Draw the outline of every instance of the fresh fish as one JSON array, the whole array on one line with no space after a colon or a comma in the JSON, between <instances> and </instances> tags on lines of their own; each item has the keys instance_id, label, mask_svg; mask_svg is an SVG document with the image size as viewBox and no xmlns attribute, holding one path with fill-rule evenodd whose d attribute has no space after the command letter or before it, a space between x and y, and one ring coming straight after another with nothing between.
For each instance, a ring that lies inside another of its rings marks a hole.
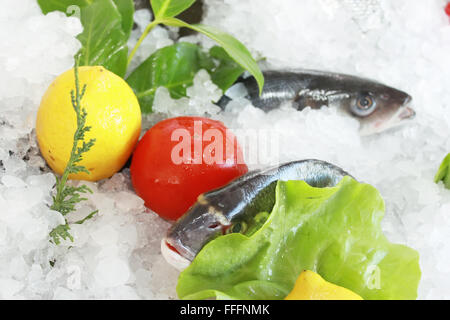
<instances>
[{"instance_id":1,"label":"fresh fish","mask_svg":"<svg viewBox=\"0 0 450 320\"><path fill-rule=\"evenodd\" d=\"M342 74L309 70L302 70L297 72L281 71L267 71L263 72L265 79L264 89L261 96L255 79L251 77L241 80L248 92L247 98L257 107L267 111L277 108L282 104L292 102L293 107L299 110L309 107L317 109L323 106L336 107L359 120L362 135L377 133L398 125L406 119L412 119L415 115L415 111L409 107L412 97L406 93L375 81L354 76ZM223 108L231 99L225 96L217 103Z\"/></svg>"},{"instance_id":2,"label":"fresh fish","mask_svg":"<svg viewBox=\"0 0 450 320\"><path fill-rule=\"evenodd\" d=\"M186 266L190 263L205 244L216 237L227 232L244 232L243 228L251 224L256 215L262 212L270 212L275 204L275 189L277 180L302 180L315 187L327 187L334 186L345 176L350 176L344 170L328 162L317 160L302 160L287 163L263 170L252 171L221 188L200 195L197 201L169 230L166 237L162 242L162 252L168 262L181 267ZM169 248L174 248L179 254Z\"/></svg>"}]
</instances>

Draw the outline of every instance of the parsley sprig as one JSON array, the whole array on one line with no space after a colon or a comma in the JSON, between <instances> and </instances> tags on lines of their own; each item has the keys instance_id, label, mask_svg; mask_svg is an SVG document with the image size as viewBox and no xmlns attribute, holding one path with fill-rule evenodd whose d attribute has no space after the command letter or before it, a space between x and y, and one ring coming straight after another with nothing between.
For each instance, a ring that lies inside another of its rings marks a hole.
<instances>
[{"instance_id":1,"label":"parsley sprig","mask_svg":"<svg viewBox=\"0 0 450 320\"><path fill-rule=\"evenodd\" d=\"M67 238L73 241L73 237L70 233L70 227L66 217L70 213L76 210L76 204L88 199L81 196L84 194L93 192L87 185L76 186L67 185L67 181L70 174L74 174L83 172L89 174L89 170L80 164L83 154L89 151L94 145L96 139L91 139L86 143L85 136L86 132L90 131L91 127L86 125L87 112L81 105L81 101L86 91L86 84L80 89L78 74L78 58L76 58L74 70L75 76L75 91L71 90L71 102L77 118L77 128L74 134L74 141L69 160L65 169L61 177L56 176L56 193L53 197L53 203L50 208L61 213L65 218L65 224L60 225L53 229L50 233L53 242L58 245L62 239L66 240ZM95 215L99 210L95 210L84 218L74 223L81 224Z\"/></svg>"}]
</instances>

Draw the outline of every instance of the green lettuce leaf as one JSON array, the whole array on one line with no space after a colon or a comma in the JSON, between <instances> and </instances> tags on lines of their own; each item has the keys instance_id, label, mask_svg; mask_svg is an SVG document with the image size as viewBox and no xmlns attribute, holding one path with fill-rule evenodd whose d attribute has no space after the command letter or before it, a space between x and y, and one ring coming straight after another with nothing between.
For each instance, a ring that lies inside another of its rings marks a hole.
<instances>
[{"instance_id":1,"label":"green lettuce leaf","mask_svg":"<svg viewBox=\"0 0 450 320\"><path fill-rule=\"evenodd\" d=\"M276 189L276 204L264 225L250 236L234 233L217 238L206 245L200 252L188 268L181 273L178 281L177 292L181 299L202 299L213 297L220 299L282 299L291 291L298 276L303 270L311 270L317 272L326 280L349 289L366 299L415 299L421 274L418 253L414 250L403 245L390 243L382 232L380 224L384 214L384 202L377 190L368 184L362 184L346 176L335 188L314 188L302 181L279 182Z\"/></svg>"},{"instance_id":2,"label":"green lettuce leaf","mask_svg":"<svg viewBox=\"0 0 450 320\"><path fill-rule=\"evenodd\" d=\"M440 166L440 167L434 179L436 183L443 181L444 184L447 189L450 189L450 152L444 159Z\"/></svg>"}]
</instances>

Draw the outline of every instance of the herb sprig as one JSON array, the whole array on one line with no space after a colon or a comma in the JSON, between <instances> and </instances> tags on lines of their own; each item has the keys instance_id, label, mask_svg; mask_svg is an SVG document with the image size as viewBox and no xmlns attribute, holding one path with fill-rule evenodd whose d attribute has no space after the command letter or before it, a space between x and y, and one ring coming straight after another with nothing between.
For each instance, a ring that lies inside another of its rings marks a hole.
<instances>
[{"instance_id":1,"label":"herb sprig","mask_svg":"<svg viewBox=\"0 0 450 320\"><path fill-rule=\"evenodd\" d=\"M65 240L69 239L73 242L73 238L70 232L70 227L66 217L70 213L76 210L75 205L87 199L81 196L84 194L93 192L87 185L76 186L67 185L67 181L70 174L74 174L83 172L89 174L89 170L80 164L83 155L93 147L95 143L95 139L90 139L87 143L85 140L85 134L92 128L86 125L87 111L81 107L81 101L86 91L86 84L80 89L78 74L79 57L76 57L74 70L75 76L75 91L71 90L71 102L77 118L77 128L74 134L74 140L69 160L61 177L56 176L56 193L53 197L53 203L50 208L61 213L65 218L65 224L60 225L53 229L50 233L53 242L58 245L61 241L61 238ZM99 210L95 210L84 218L74 223L81 224L95 215Z\"/></svg>"}]
</instances>

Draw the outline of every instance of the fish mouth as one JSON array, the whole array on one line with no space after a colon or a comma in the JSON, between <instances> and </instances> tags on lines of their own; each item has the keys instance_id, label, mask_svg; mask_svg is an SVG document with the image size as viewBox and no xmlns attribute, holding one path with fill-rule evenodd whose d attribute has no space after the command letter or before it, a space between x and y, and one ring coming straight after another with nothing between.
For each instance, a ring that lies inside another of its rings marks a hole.
<instances>
[{"instance_id":1,"label":"fish mouth","mask_svg":"<svg viewBox=\"0 0 450 320\"><path fill-rule=\"evenodd\" d=\"M416 115L416 114L415 110L410 107L410 105L412 101L412 97L409 95L408 94L403 103L400 107L398 111L394 116L393 118L395 118L396 115L398 119L401 120L413 119Z\"/></svg>"},{"instance_id":2,"label":"fish mouth","mask_svg":"<svg viewBox=\"0 0 450 320\"><path fill-rule=\"evenodd\" d=\"M411 108L408 104L405 104L397 110L397 111L391 118L387 120L384 126L382 126L382 129L385 130L395 127L396 127L402 124L407 121L411 120L415 118L416 114L415 110Z\"/></svg>"},{"instance_id":3,"label":"fish mouth","mask_svg":"<svg viewBox=\"0 0 450 320\"><path fill-rule=\"evenodd\" d=\"M170 240L167 238L163 238L161 241L161 252L163 256L167 263L168 263L174 267L178 270L182 271L190 265L192 259L190 260L185 256L179 252L178 246L172 245ZM184 249L186 250L181 250L188 252L188 250ZM193 253L189 253L189 255L193 255Z\"/></svg>"},{"instance_id":4,"label":"fish mouth","mask_svg":"<svg viewBox=\"0 0 450 320\"><path fill-rule=\"evenodd\" d=\"M196 256L201 247L197 251L188 245L186 245L179 235L179 230L172 232L169 231L165 238L161 242L161 251L163 255L167 262L175 267L180 270L186 268ZM224 226L220 223L215 223L214 226L210 226L207 230L209 235L211 232L211 230L220 230L220 234L224 234ZM218 234L218 232L214 232L214 234ZM200 229L199 232L205 229ZM208 240L212 240L213 237ZM186 240L186 238L182 238Z\"/></svg>"},{"instance_id":5,"label":"fish mouth","mask_svg":"<svg viewBox=\"0 0 450 320\"><path fill-rule=\"evenodd\" d=\"M170 235L166 235L165 240L168 246L172 248L172 251L175 251L180 255L186 259L190 261L192 261L195 257L197 253L189 247L184 245L182 241L176 237L174 237Z\"/></svg>"},{"instance_id":6,"label":"fish mouth","mask_svg":"<svg viewBox=\"0 0 450 320\"><path fill-rule=\"evenodd\" d=\"M415 110L410 107L409 103L412 99L408 99L392 116L387 119L379 119L372 123L364 125L360 128L360 136L367 136L380 133L389 129L400 126L404 123L411 120L415 118L416 114Z\"/></svg>"},{"instance_id":7,"label":"fish mouth","mask_svg":"<svg viewBox=\"0 0 450 320\"><path fill-rule=\"evenodd\" d=\"M404 120L411 119L415 118L416 114L416 112L412 108L408 106L405 106L399 109L401 111L398 115L398 117L400 120Z\"/></svg>"}]
</instances>

